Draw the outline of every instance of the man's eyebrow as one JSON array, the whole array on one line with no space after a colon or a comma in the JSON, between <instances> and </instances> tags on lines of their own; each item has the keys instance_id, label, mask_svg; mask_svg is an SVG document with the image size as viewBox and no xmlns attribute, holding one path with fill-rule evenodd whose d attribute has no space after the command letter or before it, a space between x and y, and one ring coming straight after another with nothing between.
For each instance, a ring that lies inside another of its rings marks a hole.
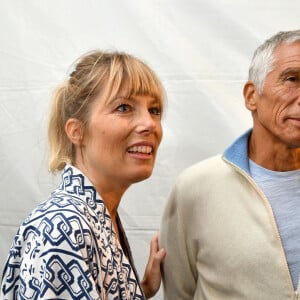
<instances>
[{"instance_id":1,"label":"man's eyebrow","mask_svg":"<svg viewBox=\"0 0 300 300\"><path fill-rule=\"evenodd\" d=\"M295 67L293 68L288 68L282 71L280 75L281 78L287 76L285 75L300 73L300 66L299 68Z\"/></svg>"}]
</instances>

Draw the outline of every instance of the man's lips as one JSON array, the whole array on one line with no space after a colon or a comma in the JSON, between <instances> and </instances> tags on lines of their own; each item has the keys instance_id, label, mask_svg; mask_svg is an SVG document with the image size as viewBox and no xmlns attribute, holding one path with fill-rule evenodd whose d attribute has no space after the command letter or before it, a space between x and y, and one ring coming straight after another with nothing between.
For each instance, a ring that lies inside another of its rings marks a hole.
<instances>
[{"instance_id":1,"label":"man's lips","mask_svg":"<svg viewBox=\"0 0 300 300\"><path fill-rule=\"evenodd\" d=\"M291 116L286 119L286 120L298 127L300 127L300 117L296 116L298 117Z\"/></svg>"},{"instance_id":2,"label":"man's lips","mask_svg":"<svg viewBox=\"0 0 300 300\"><path fill-rule=\"evenodd\" d=\"M298 122L300 122L300 117L296 116L290 116L288 117L287 118L287 119Z\"/></svg>"}]
</instances>

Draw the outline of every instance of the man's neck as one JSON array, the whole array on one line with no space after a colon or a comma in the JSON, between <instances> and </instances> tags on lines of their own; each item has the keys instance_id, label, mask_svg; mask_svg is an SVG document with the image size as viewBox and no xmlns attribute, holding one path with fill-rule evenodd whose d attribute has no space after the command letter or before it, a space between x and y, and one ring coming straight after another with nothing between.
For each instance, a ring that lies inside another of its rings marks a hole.
<instances>
[{"instance_id":1,"label":"man's neck","mask_svg":"<svg viewBox=\"0 0 300 300\"><path fill-rule=\"evenodd\" d=\"M300 148L290 148L285 144L279 141L275 141L267 136L256 135L253 132L249 141L249 147L248 151L249 155L249 158L257 164L267 169L275 171L282 171L280 172L295 170L300 168Z\"/></svg>"}]
</instances>

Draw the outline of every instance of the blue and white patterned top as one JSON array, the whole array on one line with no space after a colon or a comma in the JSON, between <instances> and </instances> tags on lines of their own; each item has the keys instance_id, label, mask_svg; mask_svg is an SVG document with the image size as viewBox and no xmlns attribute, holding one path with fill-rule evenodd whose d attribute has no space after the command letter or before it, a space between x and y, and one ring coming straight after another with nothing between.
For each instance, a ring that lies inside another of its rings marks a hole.
<instances>
[{"instance_id":1,"label":"blue and white patterned top","mask_svg":"<svg viewBox=\"0 0 300 300\"><path fill-rule=\"evenodd\" d=\"M50 197L35 209L24 222L17 232L4 269L1 290L1 299L102 299L112 300L145 299L133 263L128 243L120 222L120 231L123 241L123 250L114 230L109 213L92 184L77 168L67 165L62 174L62 182L59 188L52 193Z\"/></svg>"}]
</instances>

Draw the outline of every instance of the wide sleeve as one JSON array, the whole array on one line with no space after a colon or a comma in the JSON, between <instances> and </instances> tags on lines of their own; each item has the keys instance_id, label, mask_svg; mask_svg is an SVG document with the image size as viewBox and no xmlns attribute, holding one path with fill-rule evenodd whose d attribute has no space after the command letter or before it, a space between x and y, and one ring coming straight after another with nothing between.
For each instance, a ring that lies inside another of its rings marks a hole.
<instances>
[{"instance_id":1,"label":"wide sleeve","mask_svg":"<svg viewBox=\"0 0 300 300\"><path fill-rule=\"evenodd\" d=\"M102 299L101 294L101 288L97 282L97 278L99 274L99 266L97 266L97 254L93 234L86 219L80 215L70 211L60 209L60 210L48 212L44 215L40 214L33 215L30 220L21 226L19 231L14 240L4 271L1 292L2 299Z\"/></svg>"},{"instance_id":2,"label":"wide sleeve","mask_svg":"<svg viewBox=\"0 0 300 300\"><path fill-rule=\"evenodd\" d=\"M162 219L160 231L160 246L166 248L166 256L163 265L163 276L164 298L166 300L170 300L179 299L183 300L188 299L192 299L195 293L197 280L196 264L193 246L189 240L189 230L193 227L189 219L189 209L184 204L186 196L185 188L179 179L173 188L166 205Z\"/></svg>"}]
</instances>

